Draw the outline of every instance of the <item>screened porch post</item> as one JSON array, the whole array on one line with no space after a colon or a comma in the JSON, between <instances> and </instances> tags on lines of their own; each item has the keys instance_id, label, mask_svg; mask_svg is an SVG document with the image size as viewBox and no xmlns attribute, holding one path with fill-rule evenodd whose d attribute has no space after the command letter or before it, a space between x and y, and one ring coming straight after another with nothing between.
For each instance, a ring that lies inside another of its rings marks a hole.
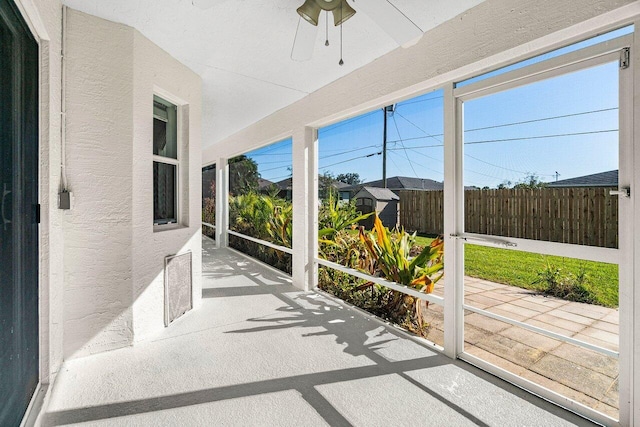
<instances>
[{"instance_id":1,"label":"screened porch post","mask_svg":"<svg viewBox=\"0 0 640 427\"><path fill-rule=\"evenodd\" d=\"M215 227L216 225L215 234L216 247L223 248L228 246L228 237L227 232L229 220L229 208L228 204L229 200L229 169L228 160L225 158L220 158L217 163L218 167L216 171L216 192L215 196L216 200Z\"/></svg>"},{"instance_id":2,"label":"screened porch post","mask_svg":"<svg viewBox=\"0 0 640 427\"><path fill-rule=\"evenodd\" d=\"M292 274L294 286L304 290L312 290L316 284L316 269L315 260L317 249L317 130L310 128L305 128L293 133L293 199L293 251Z\"/></svg>"}]
</instances>

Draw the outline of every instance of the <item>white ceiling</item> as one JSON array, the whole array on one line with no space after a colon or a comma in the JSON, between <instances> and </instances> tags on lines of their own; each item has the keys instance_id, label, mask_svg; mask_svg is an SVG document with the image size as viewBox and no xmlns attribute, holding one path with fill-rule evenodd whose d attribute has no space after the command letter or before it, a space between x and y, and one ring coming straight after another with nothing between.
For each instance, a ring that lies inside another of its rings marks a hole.
<instances>
[{"instance_id":1,"label":"white ceiling","mask_svg":"<svg viewBox=\"0 0 640 427\"><path fill-rule=\"evenodd\" d=\"M211 0L214 6L204 10L192 5L191 0L62 0L66 6L106 19L132 26L180 61L203 77L203 147L207 147L242 129L398 47L394 41L363 13L358 13L344 24L344 66L339 66L339 30L330 25L329 30L330 47L324 47L325 26L324 13L319 25L318 37L312 59L307 62L294 62L290 57L299 17L295 11L304 0ZM485 0L388 0L424 31L428 30L460 14ZM350 4L358 11L358 0L350 0Z\"/></svg>"}]
</instances>

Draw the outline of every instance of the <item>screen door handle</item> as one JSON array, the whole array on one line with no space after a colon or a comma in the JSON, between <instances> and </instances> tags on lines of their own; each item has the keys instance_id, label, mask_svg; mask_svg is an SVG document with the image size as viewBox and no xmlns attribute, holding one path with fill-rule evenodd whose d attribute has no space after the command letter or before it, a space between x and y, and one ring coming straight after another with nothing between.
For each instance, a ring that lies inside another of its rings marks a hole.
<instances>
[{"instance_id":1,"label":"screen door handle","mask_svg":"<svg viewBox=\"0 0 640 427\"><path fill-rule=\"evenodd\" d=\"M1 205L0 209L3 223L3 227L6 232L7 228L7 224L11 224L11 220L6 217L5 212L5 200L7 196L11 194L11 190L7 190L7 183L4 183L3 186L2 201L1 199L0 205Z\"/></svg>"},{"instance_id":2,"label":"screen door handle","mask_svg":"<svg viewBox=\"0 0 640 427\"><path fill-rule=\"evenodd\" d=\"M609 194L612 195L622 196L626 198L630 198L630 189L629 187L625 187L617 190L610 190Z\"/></svg>"}]
</instances>

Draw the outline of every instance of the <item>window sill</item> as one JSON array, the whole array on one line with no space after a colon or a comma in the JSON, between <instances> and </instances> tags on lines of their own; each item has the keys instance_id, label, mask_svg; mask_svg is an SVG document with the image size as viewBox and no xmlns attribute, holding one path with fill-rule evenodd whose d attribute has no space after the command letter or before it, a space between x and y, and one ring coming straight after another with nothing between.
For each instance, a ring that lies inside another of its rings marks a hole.
<instances>
[{"instance_id":1,"label":"window sill","mask_svg":"<svg viewBox=\"0 0 640 427\"><path fill-rule=\"evenodd\" d=\"M153 233L160 232L174 230L188 229L190 227L181 224L175 223L171 224L167 224L155 225L153 227Z\"/></svg>"}]
</instances>

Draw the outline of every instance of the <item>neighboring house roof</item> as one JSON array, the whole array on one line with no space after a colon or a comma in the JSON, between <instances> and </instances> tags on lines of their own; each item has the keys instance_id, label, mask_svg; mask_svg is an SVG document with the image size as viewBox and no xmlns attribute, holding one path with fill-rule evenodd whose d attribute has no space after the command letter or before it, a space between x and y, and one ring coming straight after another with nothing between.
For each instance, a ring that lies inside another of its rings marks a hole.
<instances>
[{"instance_id":1,"label":"neighboring house roof","mask_svg":"<svg viewBox=\"0 0 640 427\"><path fill-rule=\"evenodd\" d=\"M339 190L345 190L349 188L347 187L351 187L351 185L340 181L334 181L333 184L334 187Z\"/></svg>"},{"instance_id":2,"label":"neighboring house roof","mask_svg":"<svg viewBox=\"0 0 640 427\"><path fill-rule=\"evenodd\" d=\"M258 178L258 187L260 190L271 187L271 186L275 184L273 182L266 179L260 178Z\"/></svg>"},{"instance_id":3,"label":"neighboring house roof","mask_svg":"<svg viewBox=\"0 0 640 427\"><path fill-rule=\"evenodd\" d=\"M357 198L367 194L377 200L389 201L390 200L399 200L399 198L394 192L387 188L381 188L364 186L354 197Z\"/></svg>"},{"instance_id":4,"label":"neighboring house roof","mask_svg":"<svg viewBox=\"0 0 640 427\"><path fill-rule=\"evenodd\" d=\"M414 178L407 176L393 176L387 179L387 188L394 191L405 190L422 190L431 191L444 189L443 183L426 178ZM383 188L384 184L381 179L368 182L364 182L361 184L353 185L344 188L344 190L357 191L364 187L372 187Z\"/></svg>"},{"instance_id":5,"label":"neighboring house roof","mask_svg":"<svg viewBox=\"0 0 640 427\"><path fill-rule=\"evenodd\" d=\"M391 190L426 190L430 191L437 190L443 190L443 183L429 179L398 176L387 178L387 188ZM384 187L383 180L376 180L360 184L350 186L344 190L358 191L364 187L373 187L382 188Z\"/></svg>"},{"instance_id":6,"label":"neighboring house roof","mask_svg":"<svg viewBox=\"0 0 640 427\"><path fill-rule=\"evenodd\" d=\"M288 190L292 189L292 177L279 181L274 184L279 187L282 190Z\"/></svg>"},{"instance_id":7,"label":"neighboring house roof","mask_svg":"<svg viewBox=\"0 0 640 427\"><path fill-rule=\"evenodd\" d=\"M547 183L548 187L563 187L561 188L570 187L614 187L618 186L618 170L609 171L572 178Z\"/></svg>"}]
</instances>

